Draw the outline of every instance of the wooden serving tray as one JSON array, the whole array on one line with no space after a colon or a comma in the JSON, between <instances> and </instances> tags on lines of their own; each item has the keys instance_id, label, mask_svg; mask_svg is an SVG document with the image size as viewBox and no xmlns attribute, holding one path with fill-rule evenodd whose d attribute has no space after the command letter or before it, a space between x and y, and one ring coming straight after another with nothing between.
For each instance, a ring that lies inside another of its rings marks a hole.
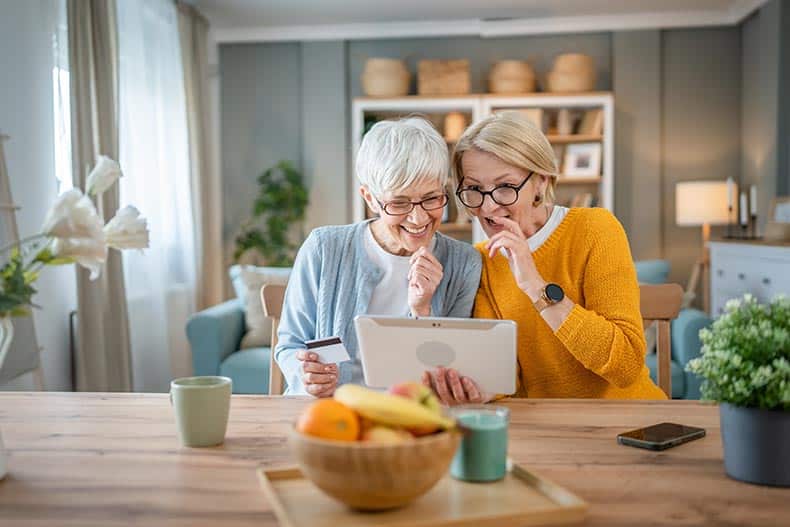
<instances>
[{"instance_id":1,"label":"wooden serving tray","mask_svg":"<svg viewBox=\"0 0 790 527\"><path fill-rule=\"evenodd\" d=\"M259 478L264 492L282 527L350 527L374 525L386 527L445 526L508 527L573 523L583 521L588 504L560 486L550 482L519 465L509 463L507 476L503 480L492 483L472 483L455 480L448 474L429 492L403 508L380 512L363 512L355 511L329 497L304 477L299 469L272 470L258 469Z\"/></svg>"}]
</instances>

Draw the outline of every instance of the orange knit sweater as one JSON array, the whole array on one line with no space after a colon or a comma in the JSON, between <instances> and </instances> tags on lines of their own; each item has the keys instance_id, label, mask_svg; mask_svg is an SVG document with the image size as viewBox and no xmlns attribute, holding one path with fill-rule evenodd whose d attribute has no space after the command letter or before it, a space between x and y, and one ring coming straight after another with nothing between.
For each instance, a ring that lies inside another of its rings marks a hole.
<instances>
[{"instance_id":1,"label":"orange knit sweater","mask_svg":"<svg viewBox=\"0 0 790 527\"><path fill-rule=\"evenodd\" d=\"M555 333L534 308L529 297L518 288L505 257L499 253L492 259L488 257L484 241L476 246L483 256L483 269L474 309L474 317L514 320L518 327L518 373L516 397L609 398L630 399L666 399L665 395L651 380L645 362L645 342L639 304L639 288L625 232L615 217L604 209L575 208L570 210L558 227L532 255L543 280L559 284L575 305L568 317Z\"/></svg>"}]
</instances>

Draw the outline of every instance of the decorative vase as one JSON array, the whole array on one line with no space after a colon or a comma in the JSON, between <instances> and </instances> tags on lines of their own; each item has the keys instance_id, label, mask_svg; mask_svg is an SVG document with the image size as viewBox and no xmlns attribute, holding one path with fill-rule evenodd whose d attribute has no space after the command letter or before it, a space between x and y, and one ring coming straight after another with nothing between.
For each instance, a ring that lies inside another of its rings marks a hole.
<instances>
[{"instance_id":1,"label":"decorative vase","mask_svg":"<svg viewBox=\"0 0 790 527\"><path fill-rule=\"evenodd\" d=\"M0 317L0 370L4 362L14 336L14 330L12 321L10 317ZM0 481L6 476L7 470L7 458L2 437L2 432L0 429Z\"/></svg>"},{"instance_id":2,"label":"decorative vase","mask_svg":"<svg viewBox=\"0 0 790 527\"><path fill-rule=\"evenodd\" d=\"M786 487L790 487L790 412L736 406L726 403L721 403L720 408L721 431L724 450L724 463L727 474L734 479L757 484Z\"/></svg>"}]
</instances>

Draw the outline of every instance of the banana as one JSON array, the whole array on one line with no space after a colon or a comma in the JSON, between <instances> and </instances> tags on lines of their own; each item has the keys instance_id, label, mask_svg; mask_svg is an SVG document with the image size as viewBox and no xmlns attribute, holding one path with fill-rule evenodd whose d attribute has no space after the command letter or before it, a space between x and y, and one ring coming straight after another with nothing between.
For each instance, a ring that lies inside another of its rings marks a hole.
<instances>
[{"instance_id":1,"label":"banana","mask_svg":"<svg viewBox=\"0 0 790 527\"><path fill-rule=\"evenodd\" d=\"M408 428L433 426L438 428L447 429L456 427L454 421L432 411L418 402L401 396L378 392L355 384L346 384L341 386L335 391L334 398L354 410L362 416L376 422L386 425Z\"/></svg>"}]
</instances>

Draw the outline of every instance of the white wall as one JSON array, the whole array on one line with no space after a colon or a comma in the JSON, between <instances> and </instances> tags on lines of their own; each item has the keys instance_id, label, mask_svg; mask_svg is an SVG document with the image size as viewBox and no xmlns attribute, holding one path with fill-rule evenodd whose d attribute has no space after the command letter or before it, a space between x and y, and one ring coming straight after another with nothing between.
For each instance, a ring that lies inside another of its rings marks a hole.
<instances>
[{"instance_id":1,"label":"white wall","mask_svg":"<svg viewBox=\"0 0 790 527\"><path fill-rule=\"evenodd\" d=\"M5 143L6 158L14 201L23 209L16 214L21 237L36 233L40 228L47 210L57 196L58 186L54 171L52 68L54 62L52 48L52 32L56 16L57 2L49 0L31 0L27 1L0 1L0 109L0 130L12 138ZM51 390L71 390L71 362L69 350L68 314L76 305L75 272L71 267L45 269L37 284L38 293L33 300L42 307L33 313L39 344L43 348L42 359L46 389ZM30 374L26 374L0 389L32 389L33 385Z\"/></svg>"}]
</instances>

